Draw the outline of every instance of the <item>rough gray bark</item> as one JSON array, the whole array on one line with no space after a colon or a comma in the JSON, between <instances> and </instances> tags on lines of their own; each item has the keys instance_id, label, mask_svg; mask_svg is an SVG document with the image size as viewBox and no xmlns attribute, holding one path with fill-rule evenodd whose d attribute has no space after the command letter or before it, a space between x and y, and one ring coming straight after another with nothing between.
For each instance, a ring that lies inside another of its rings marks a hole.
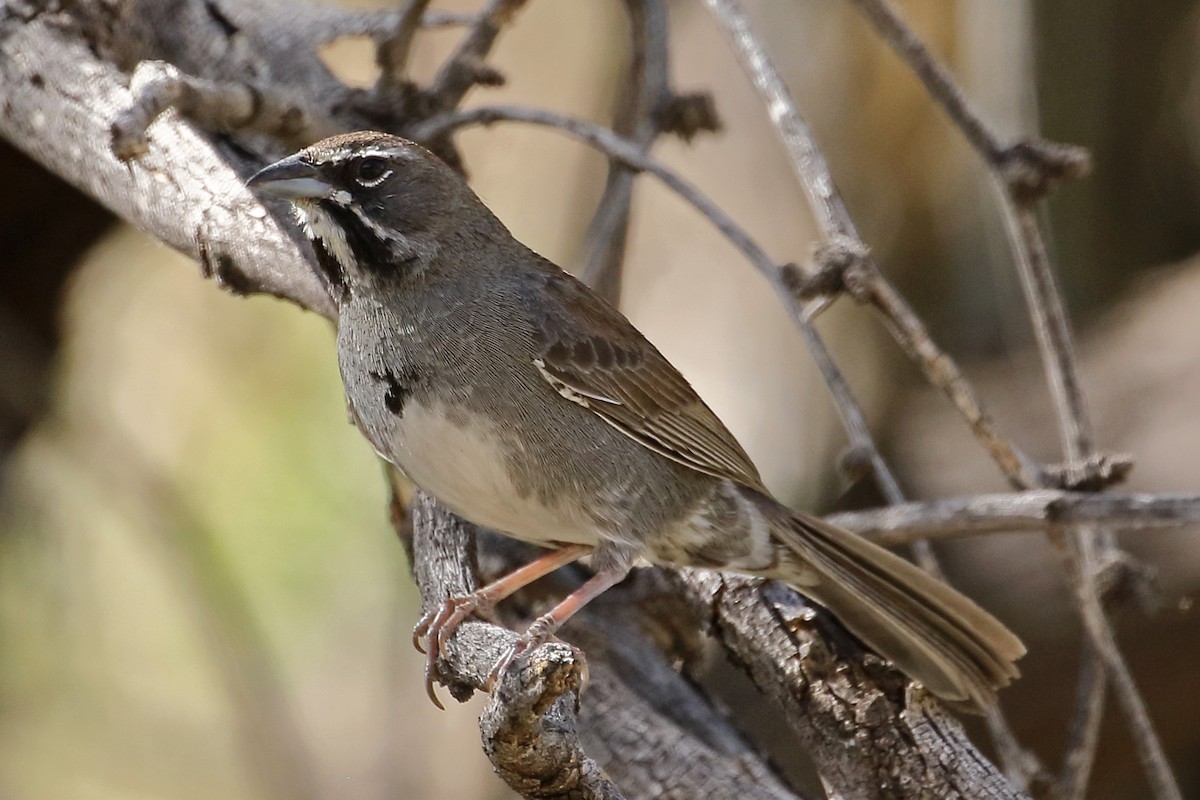
<instances>
[{"instance_id":1,"label":"rough gray bark","mask_svg":"<svg viewBox=\"0 0 1200 800\"><path fill-rule=\"evenodd\" d=\"M681 680L647 631L638 613L656 599L633 583L583 610L563 632L563 637L586 651L588 679L584 688L582 656L571 647L555 641L542 646L504 675L480 722L484 745L507 783L526 797L738 797L772 800L794 797L692 683ZM472 566L477 536L499 539L458 519L422 493L417 495L412 507L412 548L414 569L426 608L437 605L443 597L467 594L476 587ZM491 665L516 634L493 624L469 621L452 640L442 673L452 694L461 699L482 686ZM623 796L605 773L606 769L619 777Z\"/></svg>"}]
</instances>

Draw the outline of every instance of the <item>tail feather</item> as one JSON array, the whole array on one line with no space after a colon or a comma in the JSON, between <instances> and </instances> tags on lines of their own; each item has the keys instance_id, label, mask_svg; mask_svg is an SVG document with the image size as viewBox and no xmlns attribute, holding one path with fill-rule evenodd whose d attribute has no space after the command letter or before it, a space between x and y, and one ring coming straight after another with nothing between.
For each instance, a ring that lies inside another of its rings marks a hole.
<instances>
[{"instance_id":1,"label":"tail feather","mask_svg":"<svg viewBox=\"0 0 1200 800\"><path fill-rule=\"evenodd\" d=\"M764 498L777 542L783 553L777 577L830 610L855 636L941 698L983 710L995 703L995 692L1020 675L1014 662L1025 653L1025 646L1004 625L965 596L904 559L852 533L815 518L798 514L768 498Z\"/></svg>"}]
</instances>

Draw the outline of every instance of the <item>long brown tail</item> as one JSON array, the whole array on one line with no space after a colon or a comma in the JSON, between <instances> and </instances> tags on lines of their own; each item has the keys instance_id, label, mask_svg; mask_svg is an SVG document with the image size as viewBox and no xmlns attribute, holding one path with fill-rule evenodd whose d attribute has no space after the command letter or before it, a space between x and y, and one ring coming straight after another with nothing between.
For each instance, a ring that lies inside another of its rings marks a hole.
<instances>
[{"instance_id":1,"label":"long brown tail","mask_svg":"<svg viewBox=\"0 0 1200 800\"><path fill-rule=\"evenodd\" d=\"M755 495L770 520L781 551L779 578L826 608L868 646L943 699L982 710L994 704L996 691L1020 675L1014 663L1027 651L1021 641L999 621L962 594L907 561L857 535L814 518L794 512L770 498Z\"/></svg>"}]
</instances>

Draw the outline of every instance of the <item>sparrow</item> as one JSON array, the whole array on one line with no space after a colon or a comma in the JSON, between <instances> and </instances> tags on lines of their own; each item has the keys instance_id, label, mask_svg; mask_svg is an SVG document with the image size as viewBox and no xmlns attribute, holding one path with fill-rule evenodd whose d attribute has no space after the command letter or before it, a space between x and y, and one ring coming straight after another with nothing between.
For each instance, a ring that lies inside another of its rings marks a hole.
<instances>
[{"instance_id":1,"label":"sparrow","mask_svg":"<svg viewBox=\"0 0 1200 800\"><path fill-rule=\"evenodd\" d=\"M584 604L618 583L639 563L725 570L782 581L831 612L858 639L938 697L980 711L994 704L996 691L1020 675L1014 663L1026 650L1018 638L973 601L902 558L854 534L774 500L744 449L670 362L614 307L565 271L517 241L459 174L412 141L376 131L330 137L260 170L247 186L290 201L338 311L338 364L352 418L379 455L455 513L472 523L547 548L537 560L466 597L453 598L421 619L413 638L428 643L430 696L437 659L455 626L563 565L590 556L591 578L532 624L492 673L493 680L518 654L548 639Z\"/></svg>"}]
</instances>

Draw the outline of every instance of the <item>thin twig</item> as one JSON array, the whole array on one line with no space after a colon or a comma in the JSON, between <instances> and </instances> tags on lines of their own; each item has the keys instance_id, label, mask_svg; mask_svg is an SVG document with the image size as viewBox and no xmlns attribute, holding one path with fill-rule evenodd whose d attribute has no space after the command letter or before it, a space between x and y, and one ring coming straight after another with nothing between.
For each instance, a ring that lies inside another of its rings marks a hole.
<instances>
[{"instance_id":1,"label":"thin twig","mask_svg":"<svg viewBox=\"0 0 1200 800\"><path fill-rule=\"evenodd\" d=\"M1066 459L1068 485L1085 477L1083 464L1095 454L1094 438L1077 371L1073 334L1036 217L1036 210L1010 202L1003 203L1007 228L1016 254L1016 262L1035 334L1059 422L1063 453Z\"/></svg>"},{"instance_id":2,"label":"thin twig","mask_svg":"<svg viewBox=\"0 0 1200 800\"><path fill-rule=\"evenodd\" d=\"M929 380L948 396L991 453L1000 453L997 462L1016 489L1029 486L1031 461L997 432L973 390L948 354L937 347L920 321L886 279L860 237L813 136L772 61L735 0L706 0L707 6L728 35L741 62L764 101L773 124L788 153L795 172L804 189L826 244L824 252L845 271L843 281L856 299L870 299L904 349L921 366ZM905 500L895 478L874 445L856 404L841 400L837 407L856 413L842 415L853 446L862 449L864 463L869 465L889 505ZM1022 751L1010 727L998 709L985 718L1009 776L1023 789L1028 785L1031 756L1016 758ZM940 578L945 577L927 541L921 540L911 545L919 565ZM853 287L855 273L863 274L867 288L857 293ZM831 386L836 398L842 388Z\"/></svg>"},{"instance_id":3,"label":"thin twig","mask_svg":"<svg viewBox=\"0 0 1200 800\"><path fill-rule=\"evenodd\" d=\"M746 231L697 188L652 157L642 152L636 144L599 125L552 111L521 106L480 106L432 118L411 129L411 137L418 141L428 141L463 127L478 125L488 126L500 122L517 122L547 127L575 138L634 169L652 174L709 220L719 232L755 266L772 280L781 281L779 268Z\"/></svg>"},{"instance_id":4,"label":"thin twig","mask_svg":"<svg viewBox=\"0 0 1200 800\"><path fill-rule=\"evenodd\" d=\"M656 110L670 95L667 26L667 11L664 0L626 0L632 41L630 66L612 126L613 132L632 141L643 153L647 153L660 132ZM584 260L579 273L581 278L611 302L619 302L621 284L621 266L624 260L630 217L633 185L636 171L614 158L610 165L603 194L584 237Z\"/></svg>"},{"instance_id":5,"label":"thin twig","mask_svg":"<svg viewBox=\"0 0 1200 800\"><path fill-rule=\"evenodd\" d=\"M1135 740L1140 757L1152 783L1161 785L1173 782L1166 759L1107 622L1096 579L1101 559L1094 546L1098 528L1084 525L1072 531L1067 542L1075 587L1073 594L1089 640L1082 652L1075 708L1068 731L1068 746L1055 787L1063 798L1084 797L1099 740L1108 680L1113 680ZM1067 486L1085 481L1086 465L1095 452L1092 433L1076 371L1073 338L1033 208L1019 207L1005 185L1000 187L1001 206L1015 254L1014 258L1058 419L1065 461L1064 474ZM1108 536L1101 545L1104 554L1116 549ZM1145 743L1136 736L1136 731L1149 731L1150 743ZM1180 796L1177 789L1156 796L1169 799ZM1165 766L1168 779L1156 778L1154 774Z\"/></svg>"},{"instance_id":6,"label":"thin twig","mask_svg":"<svg viewBox=\"0 0 1200 800\"><path fill-rule=\"evenodd\" d=\"M946 71L886 0L854 0L885 40L895 49L990 167L1001 189L1001 203L1026 301L1054 403L1066 460L1068 486L1087 481L1087 464L1095 460L1096 447L1079 380L1070 325L1037 221L1035 205L1058 179L1083 177L1091 167L1086 152L1080 148L1027 139L1006 147L969 103ZM1076 746L1094 747L1099 720L1088 720L1103 713L1097 674L1087 664L1093 654L1103 661L1116 690L1156 797L1179 798L1179 789L1103 609L1097 578L1103 555L1115 549L1110 534L1104 533L1098 542L1095 530L1089 526L1076 529L1070 539L1076 583L1076 599L1095 652L1085 651L1078 710L1071 730L1077 738L1068 752L1064 786L1070 795L1080 795L1086 782L1092 755L1077 753Z\"/></svg>"},{"instance_id":7,"label":"thin twig","mask_svg":"<svg viewBox=\"0 0 1200 800\"><path fill-rule=\"evenodd\" d=\"M1166 800L1182 800L1183 796L1160 741L1154 729L1147 709L1127 664L1118 647L1113 630L1104 610L1097 578L1099 569L1090 567L1100 561L1096 551L1097 539L1088 528L1080 528L1073 537L1075 546L1079 551L1077 559L1080 566L1079 583L1077 594L1083 613L1084 625L1102 663L1127 720L1134 743L1144 767L1153 795Z\"/></svg>"},{"instance_id":8,"label":"thin twig","mask_svg":"<svg viewBox=\"0 0 1200 800\"><path fill-rule=\"evenodd\" d=\"M998 465L1014 489L1027 489L1037 485L1040 469L1011 439L999 432L990 416L983 407L980 399L957 365L933 340L924 324L890 281L886 279L878 267L867 269L864 287L870 303L883 315L884 324L932 384L942 390L964 418L979 442Z\"/></svg>"},{"instance_id":9,"label":"thin twig","mask_svg":"<svg viewBox=\"0 0 1200 800\"><path fill-rule=\"evenodd\" d=\"M482 13L478 16L458 47L438 72L428 93L440 111L446 111L456 108L470 89L478 83L495 83L499 76L486 68L484 61L504 27L522 7L527 0L491 0Z\"/></svg>"},{"instance_id":10,"label":"thin twig","mask_svg":"<svg viewBox=\"0 0 1200 800\"><path fill-rule=\"evenodd\" d=\"M839 282L858 300L870 303L881 314L887 326L907 354L919 365L929 381L946 395L993 457L1014 489L1034 486L1036 473L1032 460L1025 456L1011 439L1000 433L955 361L934 342L923 323L886 279L860 237L813 136L779 74L740 8L731 0L705 0L708 6L733 41L738 55L765 102L769 114L809 200L816 221L826 243L818 252L818 277L825 268L834 266L844 276ZM804 281L796 281L793 291L802 291Z\"/></svg>"},{"instance_id":11,"label":"thin twig","mask_svg":"<svg viewBox=\"0 0 1200 800\"><path fill-rule=\"evenodd\" d=\"M1104 666L1091 639L1084 637L1074 708L1068 730L1067 747L1060 772L1052 786L1052 796L1058 800L1083 800L1094 764L1103 718L1103 706L1107 698L1107 679Z\"/></svg>"},{"instance_id":12,"label":"thin twig","mask_svg":"<svg viewBox=\"0 0 1200 800\"><path fill-rule=\"evenodd\" d=\"M380 68L377 90L382 93L399 88L405 81L412 43L431 0L407 0L390 35L378 43L375 60Z\"/></svg>"},{"instance_id":13,"label":"thin twig","mask_svg":"<svg viewBox=\"0 0 1200 800\"><path fill-rule=\"evenodd\" d=\"M846 512L830 515L828 520L881 544L906 544L920 538L933 540L1010 532L1042 532L1063 530L1082 524L1102 524L1124 530L1157 530L1200 525L1200 493L1178 494L1101 494L1055 490L1032 490L1027 492L977 495L924 502L911 502L864 511Z\"/></svg>"},{"instance_id":14,"label":"thin twig","mask_svg":"<svg viewBox=\"0 0 1200 800\"><path fill-rule=\"evenodd\" d=\"M1090 157L1084 148L1032 138L1005 143L993 131L946 70L890 4L885 0L852 0L881 35L905 62L964 135L990 166L1003 176L1013 193L1030 203L1044 196L1058 181L1083 177L1091 170Z\"/></svg>"}]
</instances>

